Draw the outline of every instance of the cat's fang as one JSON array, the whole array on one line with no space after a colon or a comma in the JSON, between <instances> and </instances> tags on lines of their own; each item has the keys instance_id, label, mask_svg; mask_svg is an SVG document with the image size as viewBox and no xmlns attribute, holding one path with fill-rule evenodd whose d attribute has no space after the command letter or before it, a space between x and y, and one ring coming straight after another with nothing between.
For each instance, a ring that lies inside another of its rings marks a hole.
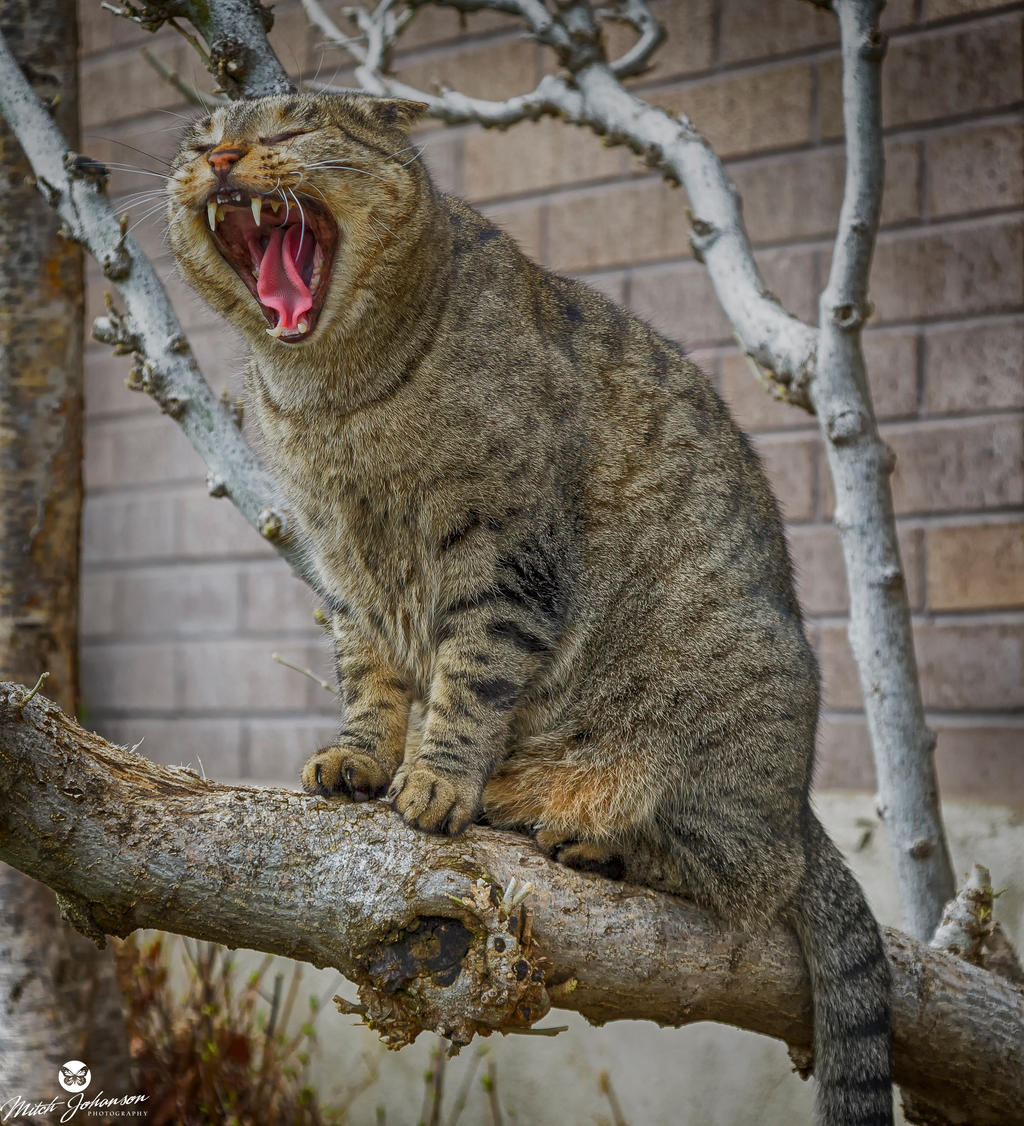
<instances>
[{"instance_id":1,"label":"cat's fang","mask_svg":"<svg viewBox=\"0 0 1024 1126\"><path fill-rule=\"evenodd\" d=\"M251 208L254 221L257 227L259 227L261 222L261 212L263 200L258 196L253 196L251 200Z\"/></svg>"},{"instance_id":2,"label":"cat's fang","mask_svg":"<svg viewBox=\"0 0 1024 1126\"><path fill-rule=\"evenodd\" d=\"M208 201L207 208L208 223L211 231L216 231L217 211L217 204L215 200L212 199Z\"/></svg>"}]
</instances>

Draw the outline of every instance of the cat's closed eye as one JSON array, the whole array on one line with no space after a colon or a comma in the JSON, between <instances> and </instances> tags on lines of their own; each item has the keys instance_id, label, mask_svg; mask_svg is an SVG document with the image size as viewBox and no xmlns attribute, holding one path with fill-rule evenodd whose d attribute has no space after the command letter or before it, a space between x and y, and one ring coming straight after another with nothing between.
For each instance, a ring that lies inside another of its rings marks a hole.
<instances>
[{"instance_id":1,"label":"cat's closed eye","mask_svg":"<svg viewBox=\"0 0 1024 1126\"><path fill-rule=\"evenodd\" d=\"M267 145L275 145L305 134L309 131L304 129L293 130L286 131L267 137L260 138L260 143Z\"/></svg>"}]
</instances>

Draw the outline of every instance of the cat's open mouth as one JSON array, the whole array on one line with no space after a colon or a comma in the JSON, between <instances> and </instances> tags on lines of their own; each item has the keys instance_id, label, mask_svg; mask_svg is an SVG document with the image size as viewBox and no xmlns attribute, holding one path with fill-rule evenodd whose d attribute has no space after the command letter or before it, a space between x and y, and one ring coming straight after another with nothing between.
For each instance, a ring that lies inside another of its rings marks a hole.
<instances>
[{"instance_id":1,"label":"cat's open mouth","mask_svg":"<svg viewBox=\"0 0 1024 1126\"><path fill-rule=\"evenodd\" d=\"M209 195L206 206L207 221L220 254L231 264L260 305L271 327L266 332L283 342L294 343L308 338L314 330L329 284L339 233L334 220L321 205L301 195L289 201L232 188L223 188Z\"/></svg>"}]
</instances>

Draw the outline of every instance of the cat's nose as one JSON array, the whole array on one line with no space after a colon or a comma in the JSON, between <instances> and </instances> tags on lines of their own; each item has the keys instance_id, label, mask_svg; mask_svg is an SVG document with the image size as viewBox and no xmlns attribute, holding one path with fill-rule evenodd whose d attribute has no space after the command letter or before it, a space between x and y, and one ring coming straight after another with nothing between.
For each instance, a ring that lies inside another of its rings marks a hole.
<instances>
[{"instance_id":1,"label":"cat's nose","mask_svg":"<svg viewBox=\"0 0 1024 1126\"><path fill-rule=\"evenodd\" d=\"M208 153L207 160L211 167L221 180L224 180L236 162L244 155L243 150L233 147L219 146Z\"/></svg>"}]
</instances>

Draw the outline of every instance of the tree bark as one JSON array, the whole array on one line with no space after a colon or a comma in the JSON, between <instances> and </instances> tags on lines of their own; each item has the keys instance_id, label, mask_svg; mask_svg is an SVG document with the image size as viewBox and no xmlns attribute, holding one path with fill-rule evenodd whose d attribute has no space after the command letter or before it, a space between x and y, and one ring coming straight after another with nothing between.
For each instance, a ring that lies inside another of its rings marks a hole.
<instances>
[{"instance_id":1,"label":"tree bark","mask_svg":"<svg viewBox=\"0 0 1024 1126\"><path fill-rule=\"evenodd\" d=\"M137 927L157 927L234 946L242 945L336 968L357 985L364 1017L396 1047L428 1028L460 1042L496 1030L521 1031L543 1016L549 1005L573 1009L594 1021L648 1019L672 1026L710 1018L783 1039L802 1053L810 1047L809 989L795 939L783 929L757 937L726 933L714 919L682 899L575 873L542 857L528 838L476 827L454 840L410 831L383 803L347 804L293 792L218 785L183 769L163 768L84 731L40 695L23 706L24 688L4 683L0 688L0 789L9 796L0 808L0 856L74 898L80 925L97 933L125 935ZM893 969L897 1083L945 1110L951 1122L1018 1123L1024 1100L1024 992L1003 978L891 930L885 938Z\"/></svg>"},{"instance_id":2,"label":"tree bark","mask_svg":"<svg viewBox=\"0 0 1024 1126\"><path fill-rule=\"evenodd\" d=\"M56 219L33 184L31 167L11 129L0 122L0 484L0 676L33 682L43 670L49 673L48 691L72 712L77 702L78 555L81 502L83 273L80 248L58 236ZM61 921L52 891L10 868L0 869L0 1090L30 1094L55 1088L58 1065L70 1059L90 1059L103 1076L123 1081L127 1071L127 1049L113 960ZM68 137L77 138L77 26L74 0L0 0L0 27L40 97L51 103L58 123Z\"/></svg>"}]
</instances>

